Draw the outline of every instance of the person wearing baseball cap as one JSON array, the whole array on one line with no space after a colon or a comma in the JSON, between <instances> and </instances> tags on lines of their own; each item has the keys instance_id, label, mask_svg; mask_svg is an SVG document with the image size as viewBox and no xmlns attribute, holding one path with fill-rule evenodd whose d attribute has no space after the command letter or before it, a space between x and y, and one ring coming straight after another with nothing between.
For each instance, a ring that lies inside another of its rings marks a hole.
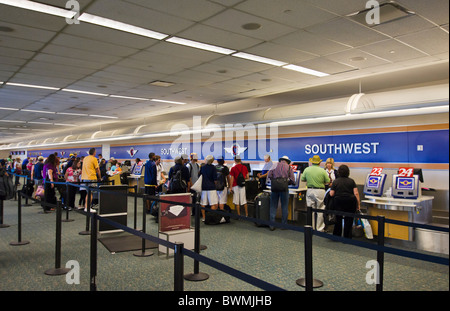
<instances>
[{"instance_id":1,"label":"person wearing baseball cap","mask_svg":"<svg viewBox=\"0 0 450 311\"><path fill-rule=\"evenodd\" d=\"M301 176L301 181L306 181L307 185L306 200L307 206L316 209L325 209L324 201L325 195L325 185L329 184L330 180L328 175L324 169L319 166L322 161L319 155L315 155L308 160L312 165L305 169ZM324 231L325 227L323 213L317 213L317 223L315 223L313 216L313 228L318 231Z\"/></svg>"}]
</instances>

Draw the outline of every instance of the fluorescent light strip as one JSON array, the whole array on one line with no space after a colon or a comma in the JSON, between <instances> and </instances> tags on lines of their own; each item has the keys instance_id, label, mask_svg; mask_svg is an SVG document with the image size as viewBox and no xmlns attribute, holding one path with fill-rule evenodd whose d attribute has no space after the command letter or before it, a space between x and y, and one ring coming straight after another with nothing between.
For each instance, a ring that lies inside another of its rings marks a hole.
<instances>
[{"instance_id":1,"label":"fluorescent light strip","mask_svg":"<svg viewBox=\"0 0 450 311\"><path fill-rule=\"evenodd\" d=\"M0 110L7 110L14 111L18 111L19 109L14 108L0 107Z\"/></svg>"},{"instance_id":2,"label":"fluorescent light strip","mask_svg":"<svg viewBox=\"0 0 450 311\"><path fill-rule=\"evenodd\" d=\"M7 82L5 85L12 86L22 87L33 88L43 89L50 90L60 90L60 88L51 87L35 85L26 84L16 83Z\"/></svg>"},{"instance_id":3,"label":"fluorescent light strip","mask_svg":"<svg viewBox=\"0 0 450 311\"><path fill-rule=\"evenodd\" d=\"M168 39L165 41L177 44L191 47L209 51L227 55L229 55L236 52L237 51L233 50L208 44L190 40L177 37L172 37Z\"/></svg>"},{"instance_id":4,"label":"fluorescent light strip","mask_svg":"<svg viewBox=\"0 0 450 311\"><path fill-rule=\"evenodd\" d=\"M163 100L155 99L151 99L151 101L156 102L166 103L173 104L181 105L185 105L187 103L173 101Z\"/></svg>"},{"instance_id":5,"label":"fluorescent light strip","mask_svg":"<svg viewBox=\"0 0 450 311\"><path fill-rule=\"evenodd\" d=\"M118 119L118 117L109 116L97 115L88 115L91 117L103 118Z\"/></svg>"},{"instance_id":6,"label":"fluorescent light strip","mask_svg":"<svg viewBox=\"0 0 450 311\"><path fill-rule=\"evenodd\" d=\"M87 13L83 13L78 19L85 22L118 30L154 39L161 40L169 36L168 35L153 31L143 28L124 23L109 19Z\"/></svg>"},{"instance_id":7,"label":"fluorescent light strip","mask_svg":"<svg viewBox=\"0 0 450 311\"><path fill-rule=\"evenodd\" d=\"M329 74L317 71L307 68L295 65L289 64L291 65L283 66L283 68L299 72L314 76L321 77L329 76Z\"/></svg>"},{"instance_id":8,"label":"fluorescent light strip","mask_svg":"<svg viewBox=\"0 0 450 311\"><path fill-rule=\"evenodd\" d=\"M77 116L88 116L88 114L73 113L57 112L56 114L60 115L64 115Z\"/></svg>"},{"instance_id":9,"label":"fluorescent light strip","mask_svg":"<svg viewBox=\"0 0 450 311\"><path fill-rule=\"evenodd\" d=\"M55 114L55 112L47 111L32 110L24 109L20 109L20 111L27 112L40 113L51 114Z\"/></svg>"},{"instance_id":10,"label":"fluorescent light strip","mask_svg":"<svg viewBox=\"0 0 450 311\"><path fill-rule=\"evenodd\" d=\"M30 121L26 123L31 124L47 125L53 125L53 123L41 122L34 122Z\"/></svg>"},{"instance_id":11,"label":"fluorescent light strip","mask_svg":"<svg viewBox=\"0 0 450 311\"><path fill-rule=\"evenodd\" d=\"M110 95L108 94L99 93L93 92L84 91L69 89L61 89L61 91L68 92L84 94L89 95L99 96L103 96L105 97Z\"/></svg>"},{"instance_id":12,"label":"fluorescent light strip","mask_svg":"<svg viewBox=\"0 0 450 311\"><path fill-rule=\"evenodd\" d=\"M0 120L0 122L16 123L27 123L25 121L21 121L11 120Z\"/></svg>"},{"instance_id":13,"label":"fluorescent light strip","mask_svg":"<svg viewBox=\"0 0 450 311\"><path fill-rule=\"evenodd\" d=\"M73 18L78 12L66 10L48 5L26 0L0 0L0 4L3 4L34 11L48 14L68 18Z\"/></svg>"},{"instance_id":14,"label":"fluorescent light strip","mask_svg":"<svg viewBox=\"0 0 450 311\"><path fill-rule=\"evenodd\" d=\"M74 127L78 125L68 124L54 123L55 126L67 126Z\"/></svg>"},{"instance_id":15,"label":"fluorescent light strip","mask_svg":"<svg viewBox=\"0 0 450 311\"><path fill-rule=\"evenodd\" d=\"M233 56L245 59L263 63L271 65L280 67L286 65L287 65L287 63L276 60L258 56L256 55L249 54L247 53L240 52L232 55Z\"/></svg>"},{"instance_id":16,"label":"fluorescent light strip","mask_svg":"<svg viewBox=\"0 0 450 311\"><path fill-rule=\"evenodd\" d=\"M113 95L108 96L114 98L127 99L134 100L149 101L150 99L145 98L131 97L127 96Z\"/></svg>"}]
</instances>

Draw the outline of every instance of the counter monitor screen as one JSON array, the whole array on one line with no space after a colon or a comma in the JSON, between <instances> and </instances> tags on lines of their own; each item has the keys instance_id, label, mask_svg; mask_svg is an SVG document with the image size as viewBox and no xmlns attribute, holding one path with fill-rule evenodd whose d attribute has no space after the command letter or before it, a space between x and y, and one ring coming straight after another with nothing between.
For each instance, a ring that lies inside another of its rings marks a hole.
<instances>
[{"instance_id":1,"label":"counter monitor screen","mask_svg":"<svg viewBox=\"0 0 450 311\"><path fill-rule=\"evenodd\" d=\"M369 188L379 188L382 176L369 176L367 184L368 189Z\"/></svg>"},{"instance_id":2,"label":"counter monitor screen","mask_svg":"<svg viewBox=\"0 0 450 311\"><path fill-rule=\"evenodd\" d=\"M415 179L412 177L397 177L397 181L396 188L400 190L414 190L415 184Z\"/></svg>"}]
</instances>

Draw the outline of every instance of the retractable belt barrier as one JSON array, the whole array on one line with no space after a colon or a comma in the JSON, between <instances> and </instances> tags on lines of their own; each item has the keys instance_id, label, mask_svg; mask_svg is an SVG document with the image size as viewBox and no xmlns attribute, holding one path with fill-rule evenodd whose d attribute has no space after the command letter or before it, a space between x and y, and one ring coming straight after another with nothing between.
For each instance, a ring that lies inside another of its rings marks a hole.
<instances>
[{"instance_id":1,"label":"retractable belt barrier","mask_svg":"<svg viewBox=\"0 0 450 311\"><path fill-rule=\"evenodd\" d=\"M283 289L209 258L192 251L184 248L183 244L170 242L115 222L94 213L93 214L89 208L86 212L82 210L77 210L77 212L85 215L90 219L92 227L91 242L91 290L96 290L95 278L96 276L96 266L97 220L101 221L131 234L175 250L174 259L175 259L174 270L175 290L183 290L183 277L179 275L183 273L182 257L185 255L248 283L264 290L275 291L282 291ZM382 220L382 228L380 227L383 237L375 244L336 236L313 230L308 226L302 227L286 224L277 223L249 217L232 214L219 209L213 210L209 208L201 207L197 204L182 203L181 205L199 208L226 216L237 218L252 222L291 230L305 233L305 228L314 235L325 238L377 251L377 259L383 261L384 253L388 253L409 258L445 265L449 266L449 259L447 258L398 249L384 246L384 223L390 223L405 226L434 230L448 233L450 229L429 225L412 223L388 219L382 217L348 213L339 211L314 209L309 208L308 212L311 216L313 212L341 215L356 218L363 218L378 221ZM50 182L46 182L57 185L61 185L87 188L88 192L94 191L110 193L114 195L129 196L136 198L140 197L148 200L180 205L180 203L162 199L157 196L144 195L135 193L131 195L89 186L90 183L94 184L100 182L80 183L58 182ZM21 240L21 201L20 196L37 201L47 206L61 208L60 204L51 204L34 199L19 190L19 197L18 201L19 211L19 243ZM306 284L311 284L312 268L310 266L310 271L306 271ZM307 249L306 243L311 243L308 248L312 250L312 242L305 241L305 249ZM312 254L305 254L305 258L309 256L312 263ZM377 285L377 290L382 290L382 280L381 285ZM305 290L312 290L312 286L307 285ZM381 267L380 275L381 281L383 276L383 270ZM16 176L28 178L27 176L21 175ZM88 196L88 202L90 205L90 196Z\"/></svg>"}]
</instances>

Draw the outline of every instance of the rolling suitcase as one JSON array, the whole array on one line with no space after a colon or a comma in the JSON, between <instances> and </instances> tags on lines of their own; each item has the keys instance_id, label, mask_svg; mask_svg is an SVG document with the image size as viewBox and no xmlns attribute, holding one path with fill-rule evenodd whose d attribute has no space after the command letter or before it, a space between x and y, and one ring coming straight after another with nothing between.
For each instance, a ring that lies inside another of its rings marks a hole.
<instances>
[{"instance_id":1,"label":"rolling suitcase","mask_svg":"<svg viewBox=\"0 0 450 311\"><path fill-rule=\"evenodd\" d=\"M253 217L260 220L269 221L270 221L270 193L265 192L261 192L263 193L258 194L255 199L255 217ZM267 227L268 225L260 223L255 223L257 227L262 227L266 226Z\"/></svg>"}]
</instances>

